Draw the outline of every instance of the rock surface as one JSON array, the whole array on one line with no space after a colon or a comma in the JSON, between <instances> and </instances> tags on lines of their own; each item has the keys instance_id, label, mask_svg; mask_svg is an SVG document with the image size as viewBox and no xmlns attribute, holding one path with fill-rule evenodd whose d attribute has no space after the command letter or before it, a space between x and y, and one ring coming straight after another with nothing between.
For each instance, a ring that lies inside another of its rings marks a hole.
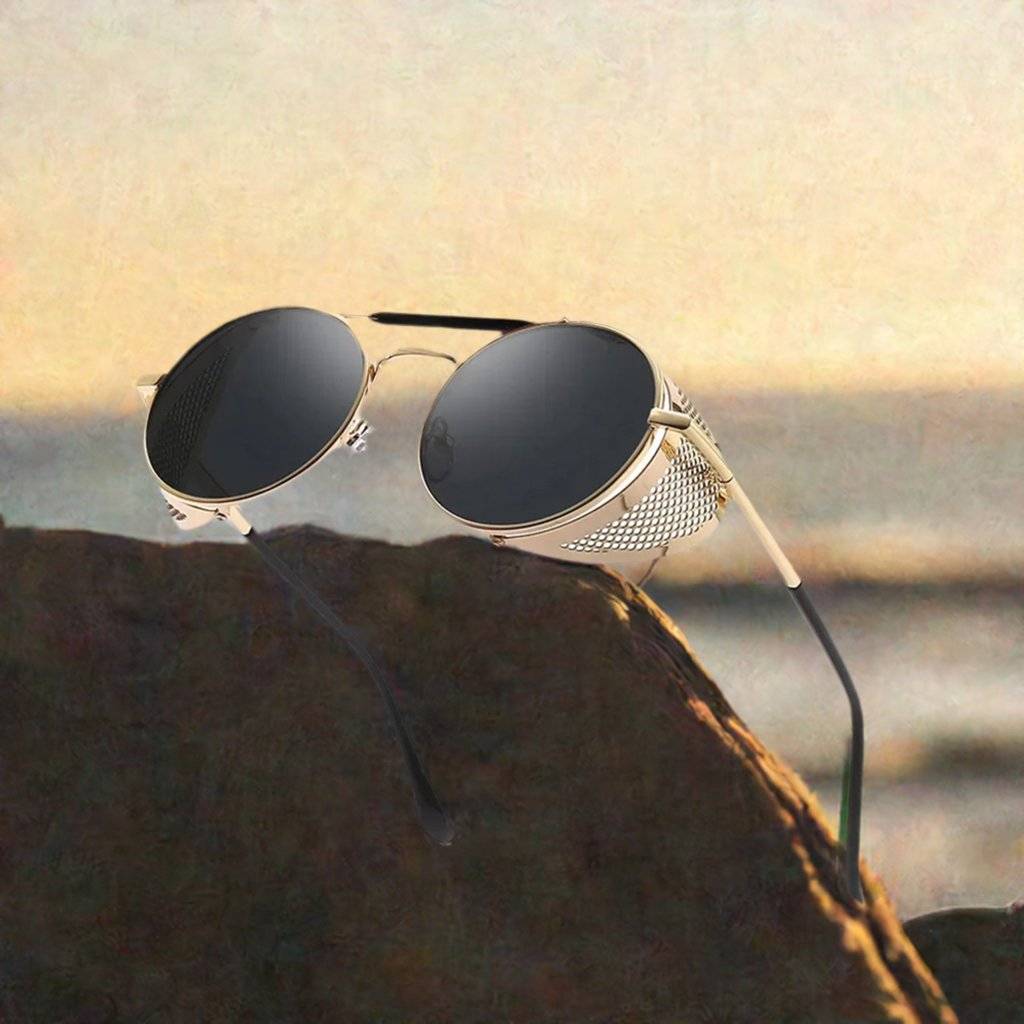
<instances>
[{"instance_id":1,"label":"rock surface","mask_svg":"<svg viewBox=\"0 0 1024 1024\"><path fill-rule=\"evenodd\" d=\"M785 1022L956 1022L937 984L904 934L881 885L865 867L866 908L851 902L841 890L834 839L806 785L752 735L696 661L676 627L645 595L612 571L554 561L456 536L404 548L306 527L276 531L266 536L342 616L365 630L390 673L422 758L455 820L457 837L447 849L431 845L420 831L383 707L362 667L244 544L201 542L172 547L84 531L0 530L0 678L5 702L0 724L0 1009L4 1021L418 1022L599 1022L603 1024Z\"/></svg>"},{"instance_id":2,"label":"rock surface","mask_svg":"<svg viewBox=\"0 0 1024 1024\"><path fill-rule=\"evenodd\" d=\"M1006 908L960 908L933 912L906 922L905 930L933 971L963 1024L1020 1024L1024 1019L1024 904L1018 903Z\"/></svg>"}]
</instances>

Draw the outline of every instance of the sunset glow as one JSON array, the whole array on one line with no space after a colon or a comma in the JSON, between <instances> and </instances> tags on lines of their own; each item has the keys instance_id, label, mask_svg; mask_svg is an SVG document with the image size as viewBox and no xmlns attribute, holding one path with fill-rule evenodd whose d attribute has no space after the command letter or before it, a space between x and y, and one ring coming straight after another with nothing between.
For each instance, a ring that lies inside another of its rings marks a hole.
<instances>
[{"instance_id":1,"label":"sunset glow","mask_svg":"<svg viewBox=\"0 0 1024 1024\"><path fill-rule=\"evenodd\" d=\"M27 413L70 410L116 413L135 408L130 385L140 373L165 370L188 345L225 320L250 310L288 303L362 314L380 308L599 322L636 337L674 375L713 389L956 389L1024 382L1024 6L849 3L544 4L376 2L315 9L283 3L6 3L0 16L4 138L0 185L0 409ZM479 334L421 335L353 322L373 359L398 346L437 340L461 357L483 343ZM396 374L395 387L436 380L436 367Z\"/></svg>"}]
</instances>

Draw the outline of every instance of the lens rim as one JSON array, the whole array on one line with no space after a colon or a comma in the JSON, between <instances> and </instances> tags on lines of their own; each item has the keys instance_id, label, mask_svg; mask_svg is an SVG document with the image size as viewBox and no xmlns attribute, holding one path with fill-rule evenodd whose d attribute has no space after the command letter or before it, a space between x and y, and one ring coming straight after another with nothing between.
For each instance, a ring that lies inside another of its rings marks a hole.
<instances>
[{"instance_id":1,"label":"lens rim","mask_svg":"<svg viewBox=\"0 0 1024 1024\"><path fill-rule=\"evenodd\" d=\"M635 347L644 357L651 372L654 385L654 399L651 407L660 403L664 387L662 373L645 349L631 337L613 327L588 321L561 319L563 320L535 323L503 333L477 350L459 364L436 395L424 419L417 444L416 459L420 478L427 493L436 506L449 517L467 526L483 531L494 531L506 536L510 532L556 523L592 502L596 498L606 493L636 465L639 456L649 444L657 429L650 424L635 448L615 474L598 489L576 504L545 518L512 524L482 523L464 518L451 511L437 500L425 478L422 460L422 446L428 424L444 391L462 367L492 346L517 334L549 327L574 327L597 328L619 336Z\"/></svg>"},{"instance_id":2,"label":"lens rim","mask_svg":"<svg viewBox=\"0 0 1024 1024\"><path fill-rule=\"evenodd\" d=\"M236 504L269 492L287 484L309 469L329 452L345 432L355 416L366 394L370 380L370 365L362 342L352 327L343 316L312 307L300 306L280 306L251 311L225 322L202 337L187 349L161 377L161 382L177 369L179 365L222 331L248 318L262 314L295 310L315 313L335 319L347 328L356 342L362 359L362 371L360 383L352 405L343 419L338 431L331 437L321 450L303 465L284 478L263 488L240 495L214 498L193 496L171 487L158 475L150 462L148 448L148 433L150 422L160 394L160 382L148 409L143 435L143 451L146 464L164 491L202 508L209 509L231 504Z\"/></svg>"}]
</instances>

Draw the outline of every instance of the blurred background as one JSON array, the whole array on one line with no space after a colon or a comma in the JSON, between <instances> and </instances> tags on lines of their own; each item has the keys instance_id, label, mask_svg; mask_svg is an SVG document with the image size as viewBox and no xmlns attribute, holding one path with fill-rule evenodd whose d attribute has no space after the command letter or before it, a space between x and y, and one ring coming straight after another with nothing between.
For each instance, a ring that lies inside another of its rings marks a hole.
<instances>
[{"instance_id":1,"label":"blurred background","mask_svg":"<svg viewBox=\"0 0 1024 1024\"><path fill-rule=\"evenodd\" d=\"M1024 895L1024 42L1024 5L851 2L561 3L446 0L333 4L10 0L0 10L0 513L10 525L86 529L174 543L238 539L226 525L187 535L174 529L144 462L136 376L166 371L188 346L224 321L258 308L299 304L352 315L388 310L599 322L636 338L697 404L750 496L803 576L861 688L868 739L863 851L905 916L952 904L1002 904ZM705 544L661 564L646 589L675 619L740 716L810 781L833 816L848 713L827 661L737 512ZM340 454L254 507L258 528L299 521L405 544L460 530L423 491L415 461L420 426L450 367L432 359L391 362L365 407L375 430L365 455ZM489 339L476 333L386 327L352 319L371 361L400 346L427 345L465 357Z\"/></svg>"}]
</instances>

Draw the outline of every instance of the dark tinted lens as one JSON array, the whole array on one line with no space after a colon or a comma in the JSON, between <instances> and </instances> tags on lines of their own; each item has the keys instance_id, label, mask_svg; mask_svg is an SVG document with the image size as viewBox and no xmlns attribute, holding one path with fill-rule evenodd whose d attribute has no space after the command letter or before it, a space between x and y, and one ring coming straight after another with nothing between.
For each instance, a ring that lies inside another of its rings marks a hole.
<instances>
[{"instance_id":1,"label":"dark tinted lens","mask_svg":"<svg viewBox=\"0 0 1024 1024\"><path fill-rule=\"evenodd\" d=\"M172 489L197 498L237 497L267 488L293 474L320 452L343 425L359 396L365 357L351 330L339 319L311 309L285 308L253 313L223 325L191 349L160 384L147 423L146 442L149 459L158 477Z\"/></svg>"},{"instance_id":2,"label":"dark tinted lens","mask_svg":"<svg viewBox=\"0 0 1024 1024\"><path fill-rule=\"evenodd\" d=\"M511 526L548 518L577 506L605 486L628 464L648 429L647 417L656 399L656 379L646 355L625 337L607 329L575 324L557 324L525 329L491 343L457 369L438 396L424 426L420 449L421 468L429 490L442 506L463 519L489 526Z\"/></svg>"}]
</instances>

